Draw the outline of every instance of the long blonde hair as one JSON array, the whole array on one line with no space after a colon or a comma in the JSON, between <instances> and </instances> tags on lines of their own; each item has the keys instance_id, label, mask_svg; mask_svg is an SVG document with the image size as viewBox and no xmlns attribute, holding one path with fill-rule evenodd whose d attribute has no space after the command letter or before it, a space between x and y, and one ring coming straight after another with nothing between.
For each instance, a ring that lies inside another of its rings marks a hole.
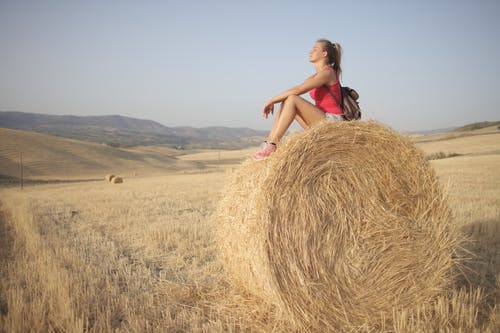
<instances>
[{"instance_id":1,"label":"long blonde hair","mask_svg":"<svg viewBox=\"0 0 500 333\"><path fill-rule=\"evenodd\" d=\"M319 42L323 44L324 49L327 53L328 57L328 65L332 66L332 67L340 78L342 72L341 65L342 49L339 43L333 43L326 39L320 39L316 41Z\"/></svg>"}]
</instances>

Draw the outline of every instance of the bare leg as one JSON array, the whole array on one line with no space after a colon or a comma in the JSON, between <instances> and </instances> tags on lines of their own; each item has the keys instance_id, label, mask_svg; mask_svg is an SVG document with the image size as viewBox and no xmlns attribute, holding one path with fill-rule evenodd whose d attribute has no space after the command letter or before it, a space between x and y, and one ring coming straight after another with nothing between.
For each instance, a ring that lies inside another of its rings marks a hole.
<instances>
[{"instance_id":1,"label":"bare leg","mask_svg":"<svg viewBox=\"0 0 500 333\"><path fill-rule=\"evenodd\" d=\"M271 131L268 137L268 141L271 142L278 143L285 133L293 121L296 117L298 121L303 128L307 128L316 123L326 118L323 111L304 99L298 96L292 95L287 98L282 105L280 112L276 119Z\"/></svg>"},{"instance_id":2,"label":"bare leg","mask_svg":"<svg viewBox=\"0 0 500 333\"><path fill-rule=\"evenodd\" d=\"M278 126L279 120L281 116L284 105L284 103L283 101L280 105L279 111L280 112L276 113L274 121L270 133L272 133L276 131ZM278 142L275 142L270 139L270 134L267 139L268 142L276 143Z\"/></svg>"},{"instance_id":3,"label":"bare leg","mask_svg":"<svg viewBox=\"0 0 500 333\"><path fill-rule=\"evenodd\" d=\"M299 114L295 114L295 119L300 125L303 129L308 129L309 127ZM275 131L278 123L277 117L278 119L280 115L284 105L284 103L283 101L280 105L279 113L276 114L276 118L274 122L272 127L271 132Z\"/></svg>"},{"instance_id":4,"label":"bare leg","mask_svg":"<svg viewBox=\"0 0 500 333\"><path fill-rule=\"evenodd\" d=\"M309 127L301 117L300 115L296 114L295 119L300 125L303 129L308 129Z\"/></svg>"}]
</instances>

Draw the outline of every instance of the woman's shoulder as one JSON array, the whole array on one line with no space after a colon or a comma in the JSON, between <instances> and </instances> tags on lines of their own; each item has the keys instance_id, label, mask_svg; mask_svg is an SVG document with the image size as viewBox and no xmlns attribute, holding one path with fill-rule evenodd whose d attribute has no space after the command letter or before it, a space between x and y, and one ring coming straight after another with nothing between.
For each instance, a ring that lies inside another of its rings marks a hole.
<instances>
[{"instance_id":1,"label":"woman's shoulder","mask_svg":"<svg viewBox=\"0 0 500 333\"><path fill-rule=\"evenodd\" d=\"M313 75L314 76L320 73L323 75L327 75L331 73L336 74L336 72L334 68L330 66L325 66L323 69Z\"/></svg>"},{"instance_id":2,"label":"woman's shoulder","mask_svg":"<svg viewBox=\"0 0 500 333\"><path fill-rule=\"evenodd\" d=\"M337 80L337 74L335 69L331 66L327 66L322 70L329 73L328 74L328 75L332 81L333 79Z\"/></svg>"},{"instance_id":3,"label":"woman's shoulder","mask_svg":"<svg viewBox=\"0 0 500 333\"><path fill-rule=\"evenodd\" d=\"M318 72L309 77L308 79L312 79L317 77L322 79L323 80L327 80L329 81L338 79L335 71L331 66L326 66Z\"/></svg>"},{"instance_id":4,"label":"woman's shoulder","mask_svg":"<svg viewBox=\"0 0 500 333\"><path fill-rule=\"evenodd\" d=\"M331 66L329 65L325 67L324 70L329 71L335 74L336 74L336 72L334 68Z\"/></svg>"}]
</instances>

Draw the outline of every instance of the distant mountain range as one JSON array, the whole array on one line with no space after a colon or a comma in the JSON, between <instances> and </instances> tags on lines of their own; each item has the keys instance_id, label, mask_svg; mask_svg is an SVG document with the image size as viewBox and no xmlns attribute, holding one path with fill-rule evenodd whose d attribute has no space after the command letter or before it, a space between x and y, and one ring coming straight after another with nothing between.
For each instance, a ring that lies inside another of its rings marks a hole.
<instances>
[{"instance_id":1,"label":"distant mountain range","mask_svg":"<svg viewBox=\"0 0 500 333\"><path fill-rule=\"evenodd\" d=\"M86 116L52 115L11 111L0 111L0 127L14 129L27 130L79 140L103 143L114 147L127 147L145 145L167 145L182 148L219 148L234 149L246 147L258 144L267 132L244 128L212 127L199 128L189 127L168 127L154 121L114 115L104 116Z\"/></svg>"}]
</instances>

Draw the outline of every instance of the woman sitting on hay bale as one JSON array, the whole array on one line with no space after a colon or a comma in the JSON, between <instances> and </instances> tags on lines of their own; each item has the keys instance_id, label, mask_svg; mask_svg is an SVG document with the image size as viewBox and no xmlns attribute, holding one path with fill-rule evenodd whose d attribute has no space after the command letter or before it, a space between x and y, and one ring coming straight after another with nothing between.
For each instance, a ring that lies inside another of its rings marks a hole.
<instances>
[{"instance_id":1,"label":"woman sitting on hay bale","mask_svg":"<svg viewBox=\"0 0 500 333\"><path fill-rule=\"evenodd\" d=\"M320 39L314 45L309 54L309 61L313 63L317 72L308 78L301 84L289 89L282 93L270 99L266 104L263 110L263 116L266 118L274 112L274 104L281 102L280 111L276 116L271 130L266 140L261 146L261 150L255 153L252 157L256 160L261 160L265 159L277 149L277 144L286 132L294 119L305 129L322 120L326 119L336 121L342 121L342 110L336 101L342 99L339 77L341 73L341 46L337 43L332 43L325 39ZM311 97L315 100L315 105L299 96L309 91ZM327 91L325 85L327 86L330 92Z\"/></svg>"}]
</instances>

